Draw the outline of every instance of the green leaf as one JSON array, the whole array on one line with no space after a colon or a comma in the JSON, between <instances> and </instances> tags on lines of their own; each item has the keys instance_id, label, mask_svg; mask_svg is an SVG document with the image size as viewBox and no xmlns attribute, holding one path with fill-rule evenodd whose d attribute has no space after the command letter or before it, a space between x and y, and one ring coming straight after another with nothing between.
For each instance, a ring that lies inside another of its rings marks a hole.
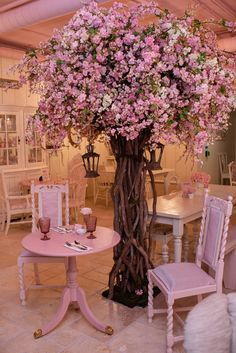
<instances>
[{"instance_id":1,"label":"green leaf","mask_svg":"<svg viewBox=\"0 0 236 353\"><path fill-rule=\"evenodd\" d=\"M225 86L221 86L220 88L220 92L223 94L227 93L226 92L226 90Z\"/></svg>"},{"instance_id":2,"label":"green leaf","mask_svg":"<svg viewBox=\"0 0 236 353\"><path fill-rule=\"evenodd\" d=\"M199 64L205 61L206 59L206 53L205 52L201 52L199 55L198 59L197 60L197 61Z\"/></svg>"},{"instance_id":3,"label":"green leaf","mask_svg":"<svg viewBox=\"0 0 236 353\"><path fill-rule=\"evenodd\" d=\"M63 64L63 60L59 59L56 60L56 65L59 66L61 66Z\"/></svg>"}]
</instances>

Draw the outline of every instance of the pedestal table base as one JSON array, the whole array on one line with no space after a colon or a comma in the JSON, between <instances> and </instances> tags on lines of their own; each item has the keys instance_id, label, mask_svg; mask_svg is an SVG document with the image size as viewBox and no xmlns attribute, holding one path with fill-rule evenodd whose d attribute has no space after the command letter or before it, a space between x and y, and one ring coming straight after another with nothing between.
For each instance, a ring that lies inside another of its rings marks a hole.
<instances>
[{"instance_id":1,"label":"pedestal table base","mask_svg":"<svg viewBox=\"0 0 236 353\"><path fill-rule=\"evenodd\" d=\"M79 287L77 282L77 278L76 257L68 257L67 283L67 287L63 291L62 296L60 300L59 306L56 312L50 321L41 328L36 330L34 333L34 338L38 338L48 333L54 329L61 321L64 317L70 303L75 302L78 304L81 311L85 318L97 329L109 335L113 335L113 330L111 326L105 325L98 320L94 315L90 309L87 302L85 293L83 289Z\"/></svg>"}]
</instances>

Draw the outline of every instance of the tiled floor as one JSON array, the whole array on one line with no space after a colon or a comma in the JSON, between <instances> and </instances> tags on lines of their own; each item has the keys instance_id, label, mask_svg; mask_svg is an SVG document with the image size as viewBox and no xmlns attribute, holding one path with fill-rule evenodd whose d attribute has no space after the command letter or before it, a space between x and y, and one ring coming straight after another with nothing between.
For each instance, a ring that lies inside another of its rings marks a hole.
<instances>
[{"instance_id":1,"label":"tiled floor","mask_svg":"<svg viewBox=\"0 0 236 353\"><path fill-rule=\"evenodd\" d=\"M57 307L61 293L61 289L42 289L29 291L26 306L21 306L18 295L18 283L16 261L21 248L21 240L30 230L30 226L11 226L8 236L0 232L0 353L113 353L165 353L165 316L155 317L152 324L147 324L146 309L136 307L131 309L101 297L101 293L107 286L108 276L112 263L112 251L105 251L96 255L77 258L79 271L78 278L81 286L85 289L90 307L98 318L113 327L114 333L111 337L96 330L84 319L79 310L71 307L59 326L53 331L37 340L33 339L33 332L49 319ZM49 283L59 283L63 284L65 280L64 269L61 264L44 264L40 267L42 281ZM93 210L99 220L98 224L102 226L112 226L112 208L107 209L101 203ZM25 266L28 279L32 273L31 264ZM181 344L175 347L174 352L182 353L183 349ZM158 296L157 300L163 303L163 298Z\"/></svg>"}]
</instances>

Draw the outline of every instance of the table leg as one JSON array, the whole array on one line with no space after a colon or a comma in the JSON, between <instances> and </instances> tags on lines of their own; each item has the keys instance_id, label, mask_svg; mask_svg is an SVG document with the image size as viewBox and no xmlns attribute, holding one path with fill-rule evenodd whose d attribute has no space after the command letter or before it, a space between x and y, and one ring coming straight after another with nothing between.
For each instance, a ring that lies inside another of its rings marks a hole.
<instances>
[{"instance_id":1,"label":"table leg","mask_svg":"<svg viewBox=\"0 0 236 353\"><path fill-rule=\"evenodd\" d=\"M51 320L40 329L36 330L34 333L34 338L38 338L46 334L54 329L60 322L64 317L70 303L73 302L77 302L84 317L97 329L110 335L114 334L111 326L105 325L96 318L90 309L87 302L85 293L83 289L78 286L77 279L76 257L68 257L67 282L67 286L64 290L57 310Z\"/></svg>"},{"instance_id":2,"label":"table leg","mask_svg":"<svg viewBox=\"0 0 236 353\"><path fill-rule=\"evenodd\" d=\"M180 223L178 220L178 222L174 222L173 227L174 245L174 252L175 262L181 262L182 248L182 238L184 230L184 226L181 221Z\"/></svg>"},{"instance_id":3,"label":"table leg","mask_svg":"<svg viewBox=\"0 0 236 353\"><path fill-rule=\"evenodd\" d=\"M37 329L34 333L34 337L35 339L39 338L44 335L51 331L58 325L65 315L67 310L70 303L70 290L69 288L65 288L62 295L59 306L56 312L50 321L46 325L45 323L41 329Z\"/></svg>"}]
</instances>

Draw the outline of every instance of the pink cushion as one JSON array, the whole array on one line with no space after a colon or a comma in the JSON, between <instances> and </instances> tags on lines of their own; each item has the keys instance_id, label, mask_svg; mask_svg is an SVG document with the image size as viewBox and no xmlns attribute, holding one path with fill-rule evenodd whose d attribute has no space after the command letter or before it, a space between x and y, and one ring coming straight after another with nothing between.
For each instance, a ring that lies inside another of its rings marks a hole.
<instances>
[{"instance_id":1,"label":"pink cushion","mask_svg":"<svg viewBox=\"0 0 236 353\"><path fill-rule=\"evenodd\" d=\"M215 285L215 280L200 268L194 263L171 263L169 264L165 264L158 267L153 270L154 274L165 284L169 291L176 291L188 289L192 289L208 285Z\"/></svg>"}]
</instances>

